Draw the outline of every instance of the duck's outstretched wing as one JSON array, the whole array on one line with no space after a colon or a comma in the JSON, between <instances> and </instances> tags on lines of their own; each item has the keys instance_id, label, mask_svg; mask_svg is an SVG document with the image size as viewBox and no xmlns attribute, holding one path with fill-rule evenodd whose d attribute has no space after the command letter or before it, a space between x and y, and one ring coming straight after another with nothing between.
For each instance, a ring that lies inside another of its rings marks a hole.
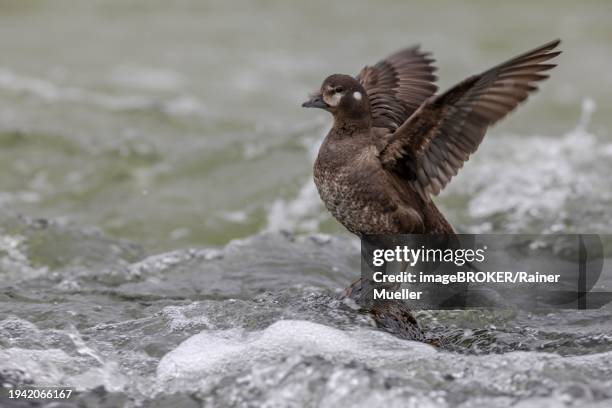
<instances>
[{"instance_id":1,"label":"duck's outstretched wing","mask_svg":"<svg viewBox=\"0 0 612 408\"><path fill-rule=\"evenodd\" d=\"M436 92L437 87L434 83L437 78L433 73L436 69L432 64L434 61L427 52L422 52L417 45L395 53L380 61L375 66L365 66L355 78L360 82L367 92L371 106L374 126L388 129L392 132L399 128L425 100Z\"/></svg>"},{"instance_id":2,"label":"duck's outstretched wing","mask_svg":"<svg viewBox=\"0 0 612 408\"><path fill-rule=\"evenodd\" d=\"M430 200L430 194L437 195L448 183L479 146L488 127L499 121L526 99L531 92L537 90L536 83L549 77L544 73L557 65L544 63L561 53L553 50L559 45L560 40L555 40L477 75L468 78L440 95L430 98L403 124L396 130L380 154L380 159L386 169L392 170L409 180L425 200Z\"/></svg>"}]
</instances>

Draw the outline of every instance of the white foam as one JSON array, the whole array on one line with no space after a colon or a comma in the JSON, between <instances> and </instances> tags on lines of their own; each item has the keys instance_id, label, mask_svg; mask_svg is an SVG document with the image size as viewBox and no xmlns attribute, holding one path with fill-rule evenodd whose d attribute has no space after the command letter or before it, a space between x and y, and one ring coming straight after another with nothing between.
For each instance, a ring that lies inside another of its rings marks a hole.
<instances>
[{"instance_id":1,"label":"white foam","mask_svg":"<svg viewBox=\"0 0 612 408\"><path fill-rule=\"evenodd\" d=\"M0 235L0 278L5 282L15 279L30 279L35 277L45 275L49 269L45 266L37 268L33 266L27 256L26 241L25 237L18 235Z\"/></svg>"},{"instance_id":2,"label":"white foam","mask_svg":"<svg viewBox=\"0 0 612 408\"><path fill-rule=\"evenodd\" d=\"M311 178L303 184L295 198L290 200L280 199L275 200L269 207L267 215L268 224L265 231L276 231L287 230L292 231L296 230L311 231L316 231L322 218L322 210L319 196L315 185Z\"/></svg>"},{"instance_id":3,"label":"white foam","mask_svg":"<svg viewBox=\"0 0 612 408\"><path fill-rule=\"evenodd\" d=\"M198 308L199 303L195 302L185 306L168 306L162 309L159 314L165 317L168 321L168 325L171 331L176 332L186 330L194 326L202 326L209 327L211 323L207 315L197 314L193 317L189 317L185 314Z\"/></svg>"},{"instance_id":4,"label":"white foam","mask_svg":"<svg viewBox=\"0 0 612 408\"><path fill-rule=\"evenodd\" d=\"M318 230L320 223L327 215L323 210L323 206L311 175L309 175L308 179L303 183L296 197L288 200L280 198L274 201L267 210L267 225L264 231L279 231L284 230L293 231L297 230L313 232ZM304 142L305 146L308 150L308 154L311 161L315 160L322 141L322 139L314 140L310 139Z\"/></svg>"},{"instance_id":5,"label":"white foam","mask_svg":"<svg viewBox=\"0 0 612 408\"><path fill-rule=\"evenodd\" d=\"M581 230L592 229L579 215L569 212L573 208L580 208L585 201L596 205L605 203L610 198L607 178L602 164L609 160L608 151L612 146L601 143L587 128L596 106L592 99L584 99L582 106L582 114L575 128L560 137L534 135L526 137L518 135L491 135L478 152L465 166L447 188L442 197L455 194L468 195L470 199L467 210L470 217L487 221L499 215L504 216L504 224L500 227L509 232L543 228L548 232L567 229L573 225L580 224ZM474 232L485 232L494 227L490 222L475 227ZM478 222L473 220L468 224L473 225Z\"/></svg>"},{"instance_id":6,"label":"white foam","mask_svg":"<svg viewBox=\"0 0 612 408\"><path fill-rule=\"evenodd\" d=\"M432 347L421 343L400 340L385 333L368 330L359 330L348 332L312 322L292 320L282 320L274 323L264 330L250 333L239 329L219 331L205 331L193 336L182 343L175 349L162 358L157 369L158 378L163 381L189 378L196 379L214 373L230 371L234 368L252 364L295 355L318 355L326 358L350 361L369 359L374 363L388 359L397 360L398 350L403 350L404 357L429 355L436 352Z\"/></svg>"},{"instance_id":7,"label":"white foam","mask_svg":"<svg viewBox=\"0 0 612 408\"><path fill-rule=\"evenodd\" d=\"M124 389L128 382L128 378L121 373L119 365L115 362L108 362L96 367L91 367L91 361L80 357L74 357L59 349L52 349L36 350L13 347L4 350L0 349L0 370L21 370L32 377L37 386L51 386L66 385L81 390L91 389L101 385L110 391L119 391ZM75 370L79 374L74 374Z\"/></svg>"},{"instance_id":8,"label":"white foam","mask_svg":"<svg viewBox=\"0 0 612 408\"><path fill-rule=\"evenodd\" d=\"M63 368L67 366L72 362L72 358L62 350L56 349L34 350L13 347L1 350L0 348L0 369L7 370L5 369L21 370L28 374L32 375L37 384L46 385L56 385L61 384L64 377L64 372Z\"/></svg>"}]
</instances>

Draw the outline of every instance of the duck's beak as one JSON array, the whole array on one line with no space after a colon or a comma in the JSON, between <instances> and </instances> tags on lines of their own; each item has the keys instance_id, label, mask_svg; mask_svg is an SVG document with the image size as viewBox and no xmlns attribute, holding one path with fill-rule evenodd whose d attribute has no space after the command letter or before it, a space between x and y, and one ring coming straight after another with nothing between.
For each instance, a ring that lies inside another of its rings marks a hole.
<instances>
[{"instance_id":1,"label":"duck's beak","mask_svg":"<svg viewBox=\"0 0 612 408\"><path fill-rule=\"evenodd\" d=\"M323 100L321 93L317 93L313 95L312 95L311 99L307 101L302 104L302 107L311 108L317 108L326 109L330 106Z\"/></svg>"}]
</instances>

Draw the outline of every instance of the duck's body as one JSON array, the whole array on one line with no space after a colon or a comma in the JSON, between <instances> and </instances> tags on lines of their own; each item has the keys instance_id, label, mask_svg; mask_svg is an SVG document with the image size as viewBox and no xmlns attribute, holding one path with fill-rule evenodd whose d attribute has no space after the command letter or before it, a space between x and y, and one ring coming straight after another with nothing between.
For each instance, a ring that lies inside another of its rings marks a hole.
<instances>
[{"instance_id":1,"label":"duck's body","mask_svg":"<svg viewBox=\"0 0 612 408\"><path fill-rule=\"evenodd\" d=\"M379 159L380 153L386 143L382 130L353 134L348 138L346 134L340 135L332 129L321 146L314 168L314 180L320 195L326 207L334 217L350 231L359 236L375 234L434 233L446 234L452 233L453 229L431 200L427 201L423 200L412 187L396 174L386 171Z\"/></svg>"}]
</instances>

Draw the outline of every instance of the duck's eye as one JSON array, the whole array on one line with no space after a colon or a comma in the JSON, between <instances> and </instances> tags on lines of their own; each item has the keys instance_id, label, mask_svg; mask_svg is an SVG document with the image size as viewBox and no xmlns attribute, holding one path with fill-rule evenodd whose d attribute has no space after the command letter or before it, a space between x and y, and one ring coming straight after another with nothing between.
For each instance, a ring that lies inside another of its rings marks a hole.
<instances>
[{"instance_id":1,"label":"duck's eye","mask_svg":"<svg viewBox=\"0 0 612 408\"><path fill-rule=\"evenodd\" d=\"M338 86L334 88L334 92L337 93L342 93L344 89L342 88L344 87Z\"/></svg>"}]
</instances>

